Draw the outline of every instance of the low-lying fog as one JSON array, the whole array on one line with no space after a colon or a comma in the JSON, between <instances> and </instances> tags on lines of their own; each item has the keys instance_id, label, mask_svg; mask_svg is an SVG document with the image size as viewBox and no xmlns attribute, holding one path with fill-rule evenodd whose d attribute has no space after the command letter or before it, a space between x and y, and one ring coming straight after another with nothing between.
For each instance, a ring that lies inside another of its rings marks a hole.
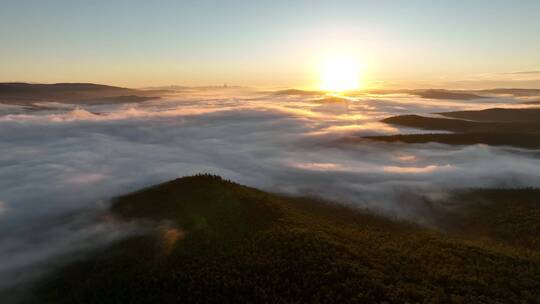
<instances>
[{"instance_id":1,"label":"low-lying fog","mask_svg":"<svg viewBox=\"0 0 540 304\"><path fill-rule=\"evenodd\" d=\"M364 95L343 99L309 95L283 95L246 90L191 90L161 99L134 104L83 106L44 103L32 108L10 105L0 105L0 282L0 288L11 287L44 269L42 265L54 265L52 257L63 257L97 244L103 244L135 229L131 227L119 227L105 221L94 221L97 211L107 208L107 200L114 196L181 176L205 172L216 174L240 183L273 192L318 196L425 222L418 210L418 196L440 197L449 189L460 187L539 186L540 177L540 159L535 151L501 147L476 146L451 146L436 144L415 145L366 142L344 144L338 140L351 135L379 135L416 131L398 129L377 121L390 115L413 113L421 114L464 109L480 109L520 102L510 97L502 97L464 101L452 100L431 100L404 94L380 95Z\"/></svg>"}]
</instances>

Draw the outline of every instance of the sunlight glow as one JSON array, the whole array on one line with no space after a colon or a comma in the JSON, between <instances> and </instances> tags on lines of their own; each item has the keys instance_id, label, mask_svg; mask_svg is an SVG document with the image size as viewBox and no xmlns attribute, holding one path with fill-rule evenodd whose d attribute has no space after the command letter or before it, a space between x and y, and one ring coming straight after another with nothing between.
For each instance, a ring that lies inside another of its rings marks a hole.
<instances>
[{"instance_id":1,"label":"sunlight glow","mask_svg":"<svg viewBox=\"0 0 540 304\"><path fill-rule=\"evenodd\" d=\"M352 56L333 56L323 60L320 73L321 80L320 85L320 89L333 92L340 92L358 89L361 87L361 81L360 77L361 71L361 67L358 59Z\"/></svg>"}]
</instances>

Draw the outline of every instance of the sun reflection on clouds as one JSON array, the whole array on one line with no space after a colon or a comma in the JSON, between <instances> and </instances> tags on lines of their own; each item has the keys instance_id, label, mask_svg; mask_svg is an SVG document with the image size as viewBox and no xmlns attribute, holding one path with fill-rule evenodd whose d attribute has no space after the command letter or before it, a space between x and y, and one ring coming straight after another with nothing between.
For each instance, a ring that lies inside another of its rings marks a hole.
<instances>
[{"instance_id":1,"label":"sun reflection on clouds","mask_svg":"<svg viewBox=\"0 0 540 304\"><path fill-rule=\"evenodd\" d=\"M347 134L359 132L364 131L368 131L374 134L387 133L391 133L398 132L398 128L393 127L387 124L376 122L366 122L362 123L348 124L345 122L341 125L332 125L325 128L320 128L319 130L309 133L311 135L338 134Z\"/></svg>"},{"instance_id":2,"label":"sun reflection on clouds","mask_svg":"<svg viewBox=\"0 0 540 304\"><path fill-rule=\"evenodd\" d=\"M341 165L336 163L295 163L291 165L293 167L306 170L325 171L345 170L343 169L345 168Z\"/></svg>"},{"instance_id":3,"label":"sun reflection on clouds","mask_svg":"<svg viewBox=\"0 0 540 304\"><path fill-rule=\"evenodd\" d=\"M402 162L414 162L418 160L416 156L415 155L405 154L401 154L396 156L396 159Z\"/></svg>"},{"instance_id":4,"label":"sun reflection on clouds","mask_svg":"<svg viewBox=\"0 0 540 304\"><path fill-rule=\"evenodd\" d=\"M68 181L69 183L82 185L96 183L106 179L106 176L102 174L98 173L85 173L81 174L78 174L74 176L69 177Z\"/></svg>"},{"instance_id":5,"label":"sun reflection on clouds","mask_svg":"<svg viewBox=\"0 0 540 304\"><path fill-rule=\"evenodd\" d=\"M430 165L423 167L411 167L389 166L385 166L383 167L383 171L391 173L406 174L413 174L432 173L436 171L445 171L452 170L453 166L452 166L448 164L444 165Z\"/></svg>"}]
</instances>

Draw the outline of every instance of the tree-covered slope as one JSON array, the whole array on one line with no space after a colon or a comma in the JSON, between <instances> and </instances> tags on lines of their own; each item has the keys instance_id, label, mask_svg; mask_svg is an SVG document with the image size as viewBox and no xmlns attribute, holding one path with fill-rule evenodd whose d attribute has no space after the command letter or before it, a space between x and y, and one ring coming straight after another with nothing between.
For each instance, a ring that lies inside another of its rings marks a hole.
<instances>
[{"instance_id":1,"label":"tree-covered slope","mask_svg":"<svg viewBox=\"0 0 540 304\"><path fill-rule=\"evenodd\" d=\"M493 146L508 146L532 149L540 149L540 134L520 133L509 133L471 132L465 133L438 133L416 134L400 134L394 135L372 136L363 137L364 139L394 143L398 142L403 143L417 144L430 143L436 143L452 145L468 145L483 144ZM349 138L341 142L350 143L354 143L362 141L362 139L356 138Z\"/></svg>"},{"instance_id":2,"label":"tree-covered slope","mask_svg":"<svg viewBox=\"0 0 540 304\"><path fill-rule=\"evenodd\" d=\"M321 303L536 303L540 300L540 259L536 251L515 247L499 246L448 236L410 223L393 220L364 211L304 198L281 197L226 181L214 176L203 175L178 179L118 198L112 204L111 213L123 221L138 221L153 228L143 235L133 236L94 253L86 259L67 266L37 285L32 301L38 303Z\"/></svg>"},{"instance_id":3,"label":"tree-covered slope","mask_svg":"<svg viewBox=\"0 0 540 304\"><path fill-rule=\"evenodd\" d=\"M472 189L453 192L439 208L434 208L435 222L442 230L465 239L482 241L538 251L540 250L540 189L528 188L504 189L486 189Z\"/></svg>"},{"instance_id":4,"label":"tree-covered slope","mask_svg":"<svg viewBox=\"0 0 540 304\"><path fill-rule=\"evenodd\" d=\"M436 113L451 118L435 117L427 117L416 115L405 115L395 116L383 119L382 122L394 125L429 130L437 130L448 131L454 133L424 134L401 134L363 137L366 139L385 142L420 143L438 143L454 145L466 145L479 144L511 146L532 149L538 149L540 136L540 109L531 108L523 109L512 109L495 108L477 111L463 111ZM344 142L355 142L355 137ZM361 138L356 138L356 141L361 141Z\"/></svg>"}]
</instances>

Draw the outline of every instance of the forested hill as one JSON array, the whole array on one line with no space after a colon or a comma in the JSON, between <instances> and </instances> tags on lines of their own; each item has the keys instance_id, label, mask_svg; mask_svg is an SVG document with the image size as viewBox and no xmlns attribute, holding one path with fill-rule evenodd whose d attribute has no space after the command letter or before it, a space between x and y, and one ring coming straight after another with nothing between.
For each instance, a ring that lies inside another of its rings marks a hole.
<instances>
[{"instance_id":1,"label":"forested hill","mask_svg":"<svg viewBox=\"0 0 540 304\"><path fill-rule=\"evenodd\" d=\"M427 130L448 131L453 133L400 134L363 137L371 140L390 142L415 143L427 143L431 142L454 145L466 145L483 144L497 146L510 146L531 149L540 149L540 109L536 108L514 109L492 108L483 110L471 111L461 111L437 113L441 117L428 117L416 115L405 115L395 116L383 119L382 122L394 125ZM360 142L363 138L354 137L344 140L349 143Z\"/></svg>"},{"instance_id":2,"label":"forested hill","mask_svg":"<svg viewBox=\"0 0 540 304\"><path fill-rule=\"evenodd\" d=\"M513 238L512 233L520 234L539 222L538 204L534 197L538 197L538 190L528 190L526 204L512 203L535 212L530 213L518 208L503 219L509 227L521 227L506 233L488 233L498 221L475 221L473 217L481 217L488 214L476 209L470 215L454 213L444 224L445 234L410 223L391 219L365 211L305 198L294 198L277 196L208 175L200 175L175 180L117 198L112 204L111 213L120 220L156 223L146 235L132 237L95 252L83 260L66 266L37 285L29 302L38 303L538 303L540 299L540 257L536 249L537 235L524 239L518 245L504 241ZM491 205L483 200L487 208L507 208L503 202ZM519 217L523 213L532 215L523 222ZM472 199L469 194L457 198ZM472 231L486 231L476 236ZM443 215L434 211L434 218Z\"/></svg>"},{"instance_id":3,"label":"forested hill","mask_svg":"<svg viewBox=\"0 0 540 304\"><path fill-rule=\"evenodd\" d=\"M91 104L123 102L138 102L158 97L166 91L148 90L141 90L89 83L66 83L44 84L16 83L0 83L0 103L24 105L30 105L37 102L79 103L84 104Z\"/></svg>"}]
</instances>

